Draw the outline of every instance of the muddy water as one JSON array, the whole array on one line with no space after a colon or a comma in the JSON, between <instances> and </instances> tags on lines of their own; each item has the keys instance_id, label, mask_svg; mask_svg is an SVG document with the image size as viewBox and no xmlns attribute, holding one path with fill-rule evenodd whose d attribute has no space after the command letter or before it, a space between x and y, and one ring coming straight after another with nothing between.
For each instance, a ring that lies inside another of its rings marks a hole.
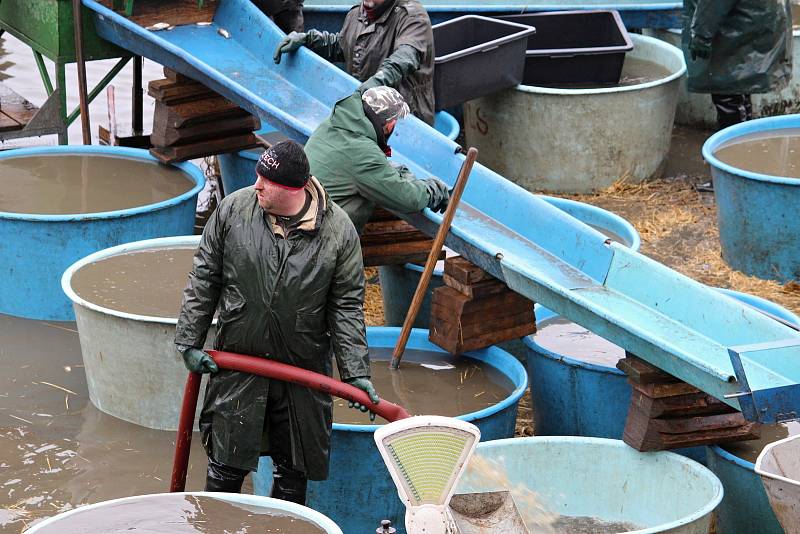
<instances>
[{"instance_id":1,"label":"muddy water","mask_svg":"<svg viewBox=\"0 0 800 534\"><path fill-rule=\"evenodd\" d=\"M631 244L627 239L611 231L606 228L600 226L588 224L588 225L606 236L613 241L621 244L626 246L630 246Z\"/></svg>"},{"instance_id":2,"label":"muddy water","mask_svg":"<svg viewBox=\"0 0 800 534\"><path fill-rule=\"evenodd\" d=\"M594 517L578 516L560 516L553 525L553 529L556 534L614 534L640 530L642 527L629 522L609 521Z\"/></svg>"},{"instance_id":3,"label":"muddy water","mask_svg":"<svg viewBox=\"0 0 800 534\"><path fill-rule=\"evenodd\" d=\"M739 137L723 145L713 154L723 162L740 169L772 176L795 178L800 178L800 129L778 129Z\"/></svg>"},{"instance_id":4,"label":"muddy water","mask_svg":"<svg viewBox=\"0 0 800 534\"><path fill-rule=\"evenodd\" d=\"M545 320L537 325L537 331L533 336L534 342L546 349L557 354L561 354L580 361L606 367L615 367L617 362L625 356L625 350L563 317L557 316Z\"/></svg>"},{"instance_id":5,"label":"muddy water","mask_svg":"<svg viewBox=\"0 0 800 534\"><path fill-rule=\"evenodd\" d=\"M256 506L234 503L206 496L161 495L146 497L97 509L80 511L40 532L44 534L79 533L84 534L114 534L118 533L177 534L204 533L210 534L231 533L243 534L248 533L318 534L326 532L313 523L296 516L288 515L284 512L279 515L271 513L270 509Z\"/></svg>"},{"instance_id":6,"label":"muddy water","mask_svg":"<svg viewBox=\"0 0 800 534\"><path fill-rule=\"evenodd\" d=\"M722 445L722 448L742 459L750 462L754 464L758 456L767 445L776 441L795 435L800 434L800 422L794 420L793 422L770 425L763 425L761 429L761 437L756 440L752 440Z\"/></svg>"},{"instance_id":7,"label":"muddy water","mask_svg":"<svg viewBox=\"0 0 800 534\"><path fill-rule=\"evenodd\" d=\"M0 532L19 533L23 526L79 505L132 495L168 491L175 432L150 430L120 420L100 412L89 402L77 331L73 323L52 323L32 321L0 315ZM187 489L196 490L203 488L206 459L197 434L193 440Z\"/></svg>"},{"instance_id":8,"label":"muddy water","mask_svg":"<svg viewBox=\"0 0 800 534\"><path fill-rule=\"evenodd\" d=\"M665 78L671 74L670 70L660 64L646 60L626 57L621 74L619 83L613 84L579 83L559 84L557 87L567 89L586 89L616 87L623 87L642 84Z\"/></svg>"},{"instance_id":9,"label":"muddy water","mask_svg":"<svg viewBox=\"0 0 800 534\"><path fill-rule=\"evenodd\" d=\"M392 349L382 348L370 348L372 381L380 397L402 406L413 415L431 415L454 416L470 413L489 407L505 399L514 388L510 380L497 370L477 360L464 357L452 357L445 353L406 349L399 371L388 370L388 363L391 358ZM334 422L349 424L370 424L368 415L347 407L347 401L334 398Z\"/></svg>"},{"instance_id":10,"label":"muddy water","mask_svg":"<svg viewBox=\"0 0 800 534\"><path fill-rule=\"evenodd\" d=\"M72 279L72 287L80 297L99 306L131 314L160 317L176 318L180 310L183 289L192 266L192 259L195 252L195 248L164 248L139 251L113 256L84 266L75 273Z\"/></svg>"},{"instance_id":11,"label":"muddy water","mask_svg":"<svg viewBox=\"0 0 800 534\"><path fill-rule=\"evenodd\" d=\"M155 163L117 157L97 156L61 155L11 158L0 161L0 212L40 214L80 214L104 212L138 207L170 199L189 191L195 184L182 171Z\"/></svg>"}]
</instances>

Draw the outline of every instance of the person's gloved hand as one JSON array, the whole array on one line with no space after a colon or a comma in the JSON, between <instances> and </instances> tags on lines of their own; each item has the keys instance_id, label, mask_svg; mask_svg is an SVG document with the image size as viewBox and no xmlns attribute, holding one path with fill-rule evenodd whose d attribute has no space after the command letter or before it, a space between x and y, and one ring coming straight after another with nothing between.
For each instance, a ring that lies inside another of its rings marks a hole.
<instances>
[{"instance_id":1,"label":"person's gloved hand","mask_svg":"<svg viewBox=\"0 0 800 534\"><path fill-rule=\"evenodd\" d=\"M709 59L712 51L711 42L704 38L694 35L691 39L688 46L691 57L694 62L697 58L703 59Z\"/></svg>"},{"instance_id":2,"label":"person's gloved hand","mask_svg":"<svg viewBox=\"0 0 800 534\"><path fill-rule=\"evenodd\" d=\"M425 181L429 196L427 207L435 212L444 213L448 205L450 196L450 191L448 185L442 181L436 178L428 178Z\"/></svg>"},{"instance_id":3,"label":"person's gloved hand","mask_svg":"<svg viewBox=\"0 0 800 534\"><path fill-rule=\"evenodd\" d=\"M187 348L182 354L185 366L190 372L201 373L216 373L219 369L217 365L213 360L209 354L202 350L194 348Z\"/></svg>"},{"instance_id":4,"label":"person's gloved hand","mask_svg":"<svg viewBox=\"0 0 800 534\"><path fill-rule=\"evenodd\" d=\"M380 400L378 395L373 385L369 379L361 377L362 378L352 378L344 381L347 383L367 393L373 404L378 404ZM348 401L348 407L350 408L357 409L363 412L369 412L369 407L353 401ZM375 421L375 414L370 411L370 421Z\"/></svg>"},{"instance_id":5,"label":"person's gloved hand","mask_svg":"<svg viewBox=\"0 0 800 534\"><path fill-rule=\"evenodd\" d=\"M307 44L308 35L307 33L295 32L293 31L283 38L276 48L273 57L275 63L280 64L282 54L287 53L294 52L302 46Z\"/></svg>"}]
</instances>

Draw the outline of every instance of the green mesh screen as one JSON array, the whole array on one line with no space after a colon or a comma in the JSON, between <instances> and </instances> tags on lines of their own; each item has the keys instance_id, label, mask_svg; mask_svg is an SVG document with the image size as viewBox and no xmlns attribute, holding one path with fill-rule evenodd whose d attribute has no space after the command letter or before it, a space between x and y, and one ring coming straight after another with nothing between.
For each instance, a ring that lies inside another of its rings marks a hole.
<instances>
[{"instance_id":1,"label":"green mesh screen","mask_svg":"<svg viewBox=\"0 0 800 534\"><path fill-rule=\"evenodd\" d=\"M451 428L431 426L404 431L387 437L383 443L389 453L394 468L400 475L408 497L412 505L429 504L443 504L459 470L475 438L472 434Z\"/></svg>"}]
</instances>

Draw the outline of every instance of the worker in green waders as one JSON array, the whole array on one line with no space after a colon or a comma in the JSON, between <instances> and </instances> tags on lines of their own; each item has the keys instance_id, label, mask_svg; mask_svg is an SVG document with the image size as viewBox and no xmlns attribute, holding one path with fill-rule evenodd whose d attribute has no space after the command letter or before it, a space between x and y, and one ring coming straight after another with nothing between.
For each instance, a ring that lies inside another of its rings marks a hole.
<instances>
[{"instance_id":1,"label":"worker in green waders","mask_svg":"<svg viewBox=\"0 0 800 534\"><path fill-rule=\"evenodd\" d=\"M275 63L280 63L282 54L294 51L302 46L306 46L330 62L344 62L346 71L363 82L374 76L376 84L396 87L403 96L413 114L430 125L434 124L434 94L433 89L434 49L432 25L425 9L418 0L362 0L347 12L342 28L338 33L310 30L303 33L290 33L277 47L274 54Z\"/></svg>"},{"instance_id":2,"label":"worker in green waders","mask_svg":"<svg viewBox=\"0 0 800 534\"><path fill-rule=\"evenodd\" d=\"M301 386L244 373L220 369L202 348L214 314L218 314L214 348L273 360L330 376L334 357L343 381L367 392L374 404L379 400L371 381L363 314L364 274L358 235L346 214L330 200L322 185L309 172L308 162L300 144L287 140L268 149L257 162L255 186L232 193L222 201L204 229L183 296L175 342L189 371L211 373L199 424L208 458L206 491L239 492L247 472L256 470L260 455L270 455L274 463L272 497L304 504L307 480L324 480L328 477L330 439L332 423L332 396Z\"/></svg>"},{"instance_id":3,"label":"worker in green waders","mask_svg":"<svg viewBox=\"0 0 800 534\"><path fill-rule=\"evenodd\" d=\"M410 110L398 90L384 86L372 87L372 78L351 95L336 103L329 117L325 119L309 138L305 147L312 173L320 179L332 199L349 215L359 234L377 205L396 212L405 213L419 212L427 207L435 211L443 212L448 204L449 192L447 184L435 178L419 179L405 166L392 164L388 158L392 153L388 141L398 121L406 117Z\"/></svg>"},{"instance_id":4,"label":"worker in green waders","mask_svg":"<svg viewBox=\"0 0 800 534\"><path fill-rule=\"evenodd\" d=\"M698 93L710 93L717 113L718 128L723 128L752 118L751 94L779 91L789 83L792 69L792 26L789 0L685 0L683 16L683 47L688 69L688 91Z\"/></svg>"}]
</instances>

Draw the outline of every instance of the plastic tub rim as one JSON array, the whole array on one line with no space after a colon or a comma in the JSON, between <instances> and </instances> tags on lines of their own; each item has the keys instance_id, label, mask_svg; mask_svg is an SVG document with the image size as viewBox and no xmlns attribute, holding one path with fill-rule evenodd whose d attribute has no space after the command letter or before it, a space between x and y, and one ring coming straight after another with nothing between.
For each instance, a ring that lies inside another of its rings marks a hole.
<instances>
[{"instance_id":1,"label":"plastic tub rim","mask_svg":"<svg viewBox=\"0 0 800 534\"><path fill-rule=\"evenodd\" d=\"M80 222L98 220L124 218L162 210L179 204L198 194L205 185L205 177L200 169L188 162L182 162L171 165L181 170L195 184L189 190L179 195L160 202L147 204L119 210L78 214L38 214L7 212L0 211L0 219L42 222ZM93 145L62 145L13 149L0 154L0 161L15 158L35 156L50 156L55 154L68 155L95 155L147 161L160 164L161 163L146 150L126 147L116 147Z\"/></svg>"},{"instance_id":2,"label":"plastic tub rim","mask_svg":"<svg viewBox=\"0 0 800 534\"><path fill-rule=\"evenodd\" d=\"M691 459L670 451L658 451L644 454L651 455L658 455L670 458L670 461L681 465L699 475L704 475L707 481L711 484L714 494L712 498L700 508L694 512L678 520L629 532L629 534L654 534L669 531L694 522L712 513L720 503L724 495L724 489L720 480L710 469ZM476 451L478 455L483 448L496 448L512 442L519 443L530 441L540 443L589 443L617 449L622 448L636 452L621 440L594 437L572 436L526 436L528 437L506 438L484 442L480 442Z\"/></svg>"},{"instance_id":3,"label":"plastic tub rim","mask_svg":"<svg viewBox=\"0 0 800 534\"><path fill-rule=\"evenodd\" d=\"M800 487L800 481L793 479L768 471L763 470L761 466L766 455L770 450L779 445L799 439L800 435L793 435L766 445L759 455L754 465L754 471L762 477L780 481L795 487Z\"/></svg>"},{"instance_id":4,"label":"plastic tub rim","mask_svg":"<svg viewBox=\"0 0 800 534\"><path fill-rule=\"evenodd\" d=\"M767 117L751 120L728 127L714 134L703 144L702 151L703 158L714 169L720 170L734 177L744 178L756 181L792 186L800 186L800 179L763 174L734 167L718 159L714 154L722 145L737 138L754 133L764 133L774 130L800 128L800 114L791 114L774 117Z\"/></svg>"},{"instance_id":5,"label":"plastic tub rim","mask_svg":"<svg viewBox=\"0 0 800 534\"><path fill-rule=\"evenodd\" d=\"M456 419L471 422L478 419L483 419L500 412L518 401L524 394L528 386L528 380L527 371L519 360L506 351L493 345L483 349L463 353L462 355L485 363L493 367L515 383L514 389L509 393L507 397L489 407L476 411L456 416ZM413 349L413 341L421 341L428 346L423 350L450 354L428 341L428 329L413 328L409 337L409 348ZM333 430L352 432L373 433L383 424L371 424L363 425L339 423L333 422ZM400 327L371 326L367 328L368 338L371 331L375 335L399 335ZM499 369L497 365L505 357L512 367L511 371L514 376Z\"/></svg>"},{"instance_id":6,"label":"plastic tub rim","mask_svg":"<svg viewBox=\"0 0 800 534\"><path fill-rule=\"evenodd\" d=\"M332 534L341 534L342 530L328 517L314 509L291 502L272 498L246 494L236 494L200 491L193 492L166 492L125 497L108 500L77 507L50 517L32 526L27 532L35 532L41 528L53 526L66 517L83 511L103 508L110 505L122 504L129 501L155 498L167 495L175 495L213 497L227 502L259 506L265 508L272 508L277 511L292 514L310 522Z\"/></svg>"},{"instance_id":7,"label":"plastic tub rim","mask_svg":"<svg viewBox=\"0 0 800 534\"><path fill-rule=\"evenodd\" d=\"M61 286L64 293L75 304L99 313L133 321L177 325L178 317L166 317L139 315L108 308L86 300L77 294L71 285L72 278L79 269L91 263L129 252L167 248L188 248L193 245L196 249L202 236L191 236L177 236L156 238L125 243L97 251L80 259L68 267L61 277ZM212 322L216 323L216 319Z\"/></svg>"},{"instance_id":8,"label":"plastic tub rim","mask_svg":"<svg viewBox=\"0 0 800 534\"><path fill-rule=\"evenodd\" d=\"M440 56L434 57L435 64L444 63L478 52L493 50L505 44L522 38L526 38L537 31L533 27L518 23L501 20L479 15L464 15L433 26L434 29L448 25L468 19L477 19L485 23L490 22L504 24L518 28L519 31L498 39L472 46L468 48ZM486 47L491 44L490 48Z\"/></svg>"},{"instance_id":9,"label":"plastic tub rim","mask_svg":"<svg viewBox=\"0 0 800 534\"><path fill-rule=\"evenodd\" d=\"M565 54L574 52L586 55L612 54L622 52L628 52L634 49L634 45L618 11L611 9L592 9L582 10L571 10L536 12L501 16L501 20L513 20L517 18L536 16L556 15L589 14L606 13L611 14L626 44L616 46L606 47L578 47L558 49L544 49L526 50L526 57L534 57L547 56L556 53L561 53Z\"/></svg>"},{"instance_id":10,"label":"plastic tub rim","mask_svg":"<svg viewBox=\"0 0 800 534\"><path fill-rule=\"evenodd\" d=\"M680 59L681 68L669 75L649 82L621 87L608 87L588 89L565 89L521 84L516 87L517 91L528 93L537 94L572 96L622 93L643 90L667 84L682 77L686 72L687 68L682 51L678 48L654 37L633 34L629 35L635 47L640 42L652 45L674 55L676 59Z\"/></svg>"},{"instance_id":11,"label":"plastic tub rim","mask_svg":"<svg viewBox=\"0 0 800 534\"><path fill-rule=\"evenodd\" d=\"M574 358L567 355L555 352L536 343L533 335L523 336L522 341L529 350L548 360L560 362L570 367L603 374L624 375L626 374L615 367L606 366ZM720 293L736 300L740 303L752 306L761 312L761 309L743 299L738 298L738 295L744 296L769 306L774 309L765 310L783 319L790 320L800 324L798 317L785 307L756 295L725 288L713 287ZM537 320L537 328L540 322L556 317L564 317L557 314L553 314Z\"/></svg>"}]
</instances>

